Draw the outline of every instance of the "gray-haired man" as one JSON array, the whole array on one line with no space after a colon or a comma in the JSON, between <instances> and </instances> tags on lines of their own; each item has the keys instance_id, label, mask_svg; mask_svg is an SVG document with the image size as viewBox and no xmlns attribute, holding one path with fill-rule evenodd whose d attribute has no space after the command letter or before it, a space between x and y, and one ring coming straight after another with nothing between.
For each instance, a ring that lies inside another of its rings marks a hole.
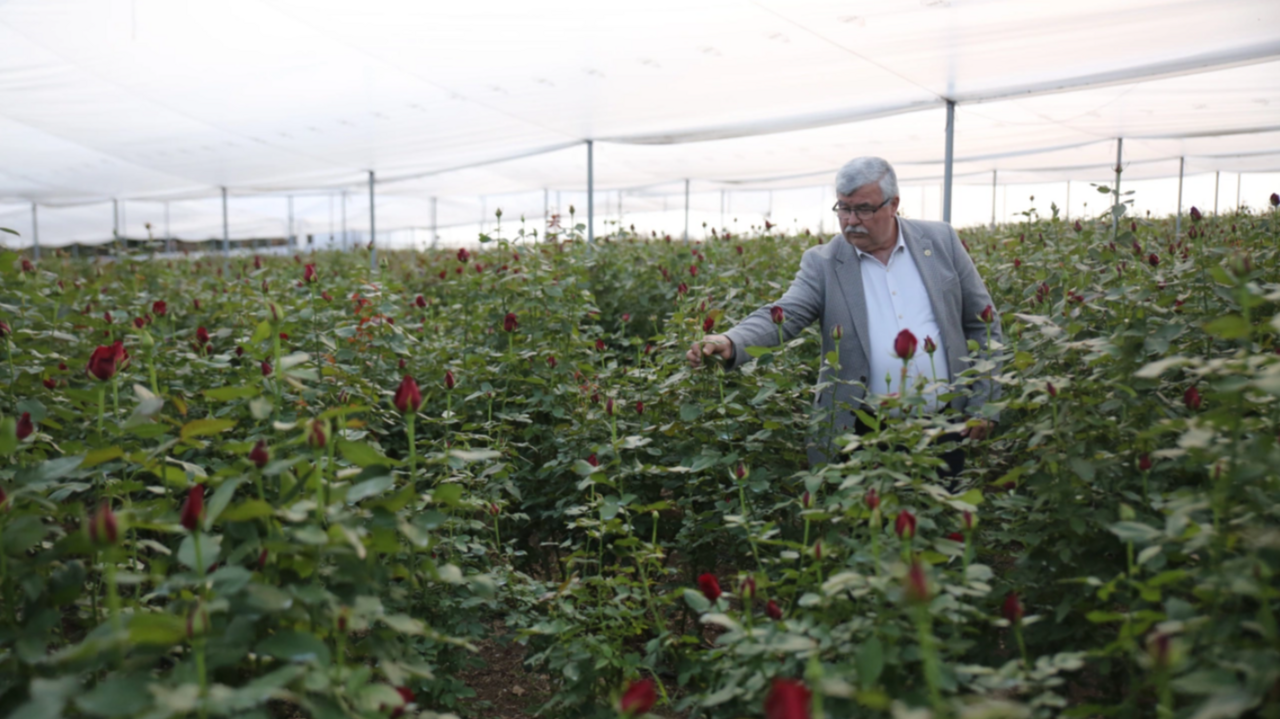
<instances>
[{"instance_id":1,"label":"gray-haired man","mask_svg":"<svg viewBox=\"0 0 1280 719\"><path fill-rule=\"evenodd\" d=\"M839 382L819 395L815 402L823 413L835 401L837 433L852 430L858 425L848 407L859 407L866 396L898 391L903 361L895 355L894 342L902 330L909 330L923 344L926 338L936 346L938 381L955 380L971 363L966 341L974 339L985 352L988 336L997 341L1002 338L998 314L989 310L990 329L982 317L992 298L953 228L945 223L897 218L899 200L896 176L890 164L877 157L861 157L848 162L837 172L835 208L843 235L805 251L793 283L776 304L784 310L784 337L789 340L816 319L821 323L824 355L835 349L832 329L841 326ZM705 356L717 355L732 369L750 360L746 347L776 345L779 339L769 306L761 307L723 335L708 335L693 344L686 357L697 368ZM974 383L972 394L951 401L954 408L971 416L999 389L983 378ZM922 351L908 365L908 386L915 386L917 376L933 384L932 367ZM981 440L991 431L992 422L983 418L962 431L960 435ZM811 465L824 462L826 441L808 447ZM832 368L824 364L819 383L829 382ZM935 391L928 408L938 409ZM953 472L960 471L954 458L949 458Z\"/></svg>"}]
</instances>

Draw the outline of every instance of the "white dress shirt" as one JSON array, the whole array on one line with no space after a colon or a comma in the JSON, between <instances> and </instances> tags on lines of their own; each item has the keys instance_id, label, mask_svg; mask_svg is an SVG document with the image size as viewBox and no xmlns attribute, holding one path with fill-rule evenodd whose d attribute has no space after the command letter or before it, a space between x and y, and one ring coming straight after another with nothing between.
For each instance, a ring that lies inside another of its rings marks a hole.
<instances>
[{"instance_id":1,"label":"white dress shirt","mask_svg":"<svg viewBox=\"0 0 1280 719\"><path fill-rule=\"evenodd\" d=\"M927 399L926 411L932 412L942 408L936 397L945 390L950 377L942 335L934 315L928 294L918 269L905 244L899 222L898 237L887 264L855 247L859 257L868 317L870 375L867 383L869 396L901 392L903 361L895 355L894 343L901 330L908 329L916 336L918 343L915 356L908 366L907 382L909 394L917 391L918 378L923 378L924 392ZM926 337L930 337L937 346L932 365L924 347Z\"/></svg>"}]
</instances>

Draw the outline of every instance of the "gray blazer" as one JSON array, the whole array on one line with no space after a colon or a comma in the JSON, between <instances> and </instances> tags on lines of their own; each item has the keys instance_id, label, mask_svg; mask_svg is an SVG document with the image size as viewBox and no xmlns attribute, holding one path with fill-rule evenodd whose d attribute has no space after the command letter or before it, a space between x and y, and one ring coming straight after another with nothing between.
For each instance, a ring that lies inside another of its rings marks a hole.
<instances>
[{"instance_id":1,"label":"gray blazer","mask_svg":"<svg viewBox=\"0 0 1280 719\"><path fill-rule=\"evenodd\" d=\"M836 348L831 329L841 325L839 382L819 393L815 400L820 416L829 416L825 410L831 406L833 390L837 411L835 426L836 436L852 431L856 423L848 407L859 407L865 395L869 363L868 319L859 256L842 234L825 243L805 250L796 276L785 294L775 303L785 309L784 338L790 340L816 319L820 321L824 356ZM943 341L953 381L972 363L966 340L976 340L984 355L987 348L987 327L978 317L986 306L992 303L988 290L953 228L945 223L899 218L904 242L921 274ZM778 345L778 333L766 304L725 333L733 342L734 356L727 368L740 367L751 359L746 347ZM974 416L987 399L999 397L999 386L982 377L973 383L970 394L962 394L950 403L958 411ZM1003 340L998 312L991 328L991 338L998 342ZM830 382L831 367L824 360L818 384ZM811 465L823 461L823 453L811 445L809 452Z\"/></svg>"}]
</instances>

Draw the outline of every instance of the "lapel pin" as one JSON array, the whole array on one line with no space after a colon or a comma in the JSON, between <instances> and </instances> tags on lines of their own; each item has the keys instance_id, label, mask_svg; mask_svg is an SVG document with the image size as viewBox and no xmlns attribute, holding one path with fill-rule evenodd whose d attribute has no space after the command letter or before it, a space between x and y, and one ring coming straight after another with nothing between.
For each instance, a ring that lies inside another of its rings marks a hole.
<instances>
[{"instance_id":1,"label":"lapel pin","mask_svg":"<svg viewBox=\"0 0 1280 719\"><path fill-rule=\"evenodd\" d=\"M927 257L931 256L931 250L927 249L926 249L923 254Z\"/></svg>"}]
</instances>

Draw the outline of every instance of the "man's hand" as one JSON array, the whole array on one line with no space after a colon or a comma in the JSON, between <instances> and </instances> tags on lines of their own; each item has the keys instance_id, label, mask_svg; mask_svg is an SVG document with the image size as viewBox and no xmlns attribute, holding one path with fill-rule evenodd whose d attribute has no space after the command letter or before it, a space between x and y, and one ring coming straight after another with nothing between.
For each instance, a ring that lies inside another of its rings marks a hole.
<instances>
[{"instance_id":1,"label":"man's hand","mask_svg":"<svg viewBox=\"0 0 1280 719\"><path fill-rule=\"evenodd\" d=\"M723 361L731 361L734 354L732 341L725 335L714 334L705 336L699 341L694 342L686 355L686 359L692 367L700 367L704 357L711 356L719 357Z\"/></svg>"},{"instance_id":2,"label":"man's hand","mask_svg":"<svg viewBox=\"0 0 1280 719\"><path fill-rule=\"evenodd\" d=\"M966 427L958 433L963 437L978 441L985 439L994 431L995 422L979 419L977 425L970 427Z\"/></svg>"}]
</instances>

